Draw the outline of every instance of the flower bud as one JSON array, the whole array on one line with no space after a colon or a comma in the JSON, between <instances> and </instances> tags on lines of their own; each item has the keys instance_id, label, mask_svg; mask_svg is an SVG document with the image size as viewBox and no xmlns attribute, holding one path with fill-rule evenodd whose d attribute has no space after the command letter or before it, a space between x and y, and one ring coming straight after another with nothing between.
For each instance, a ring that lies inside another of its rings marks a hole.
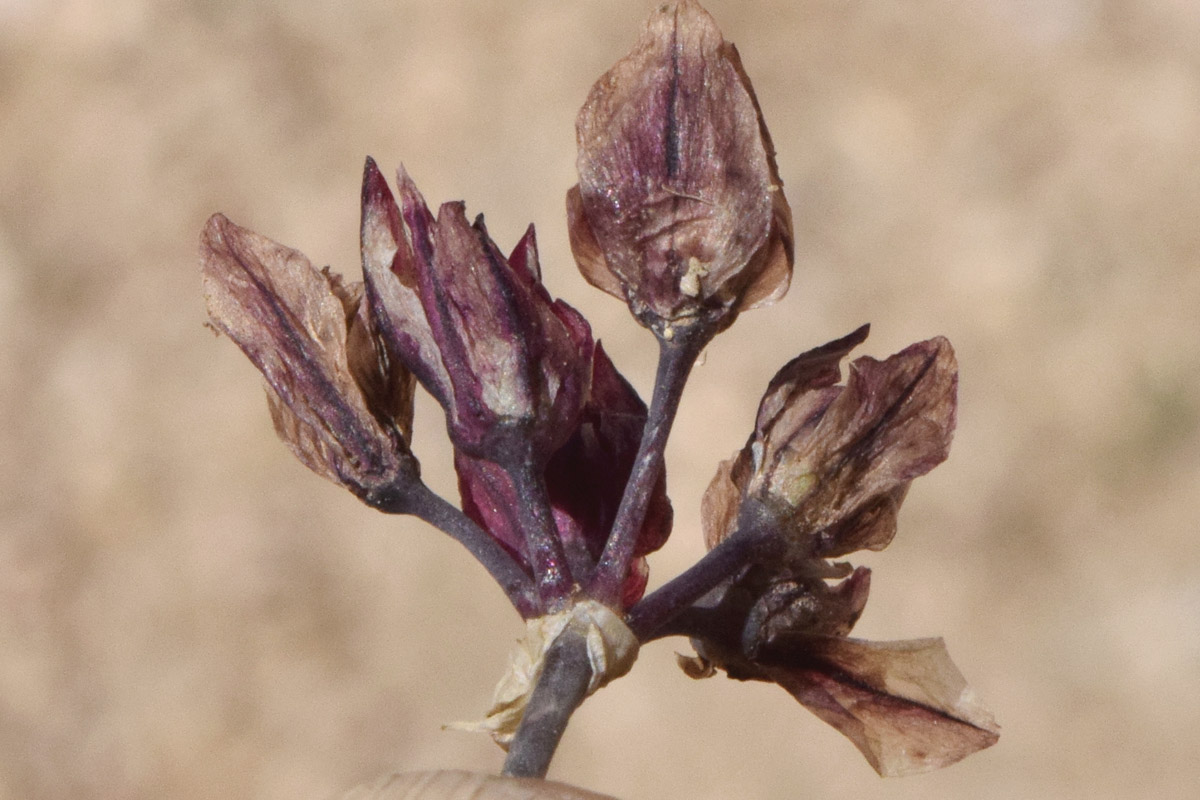
<instances>
[{"instance_id":1,"label":"flower bud","mask_svg":"<svg viewBox=\"0 0 1200 800\"><path fill-rule=\"evenodd\" d=\"M577 119L579 183L567 194L571 246L581 271L590 283L627 301L636 318L668 340L676 329L699 323L716 332L730 325L740 311L773 301L787 292L793 261L791 215L776 168L773 148L752 88L733 45L725 42L713 19L694 0L681 0L658 7L636 47L595 84Z\"/></svg>"},{"instance_id":2,"label":"flower bud","mask_svg":"<svg viewBox=\"0 0 1200 800\"><path fill-rule=\"evenodd\" d=\"M346 487L369 504L386 508L418 473L418 464L409 451L415 382L408 370L388 357L371 324L362 300L362 284L347 284L327 269L318 271L304 255L236 225L218 213L210 219L201 237L201 261L206 303L213 326L233 339L265 376L270 407L277 433L302 462L315 472Z\"/></svg>"},{"instance_id":3,"label":"flower bud","mask_svg":"<svg viewBox=\"0 0 1200 800\"><path fill-rule=\"evenodd\" d=\"M591 332L585 320L571 306L551 299L541 282L532 225L507 259L489 238L481 216L468 224L462 203L444 203L435 219L408 175L402 169L399 176L400 200L399 208L373 161L368 159L364 176L362 230L364 271L371 314L389 345L445 409L451 438L457 448L475 457L507 461L506 449L519 439L544 460L571 434L586 396L590 372Z\"/></svg>"}]
</instances>

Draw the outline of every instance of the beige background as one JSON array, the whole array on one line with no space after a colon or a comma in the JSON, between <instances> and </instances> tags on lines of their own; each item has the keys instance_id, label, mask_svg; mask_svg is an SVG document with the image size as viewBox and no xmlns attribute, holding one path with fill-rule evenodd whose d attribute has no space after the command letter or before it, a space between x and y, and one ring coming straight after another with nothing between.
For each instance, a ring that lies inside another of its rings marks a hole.
<instances>
[{"instance_id":1,"label":"beige background","mask_svg":"<svg viewBox=\"0 0 1200 800\"><path fill-rule=\"evenodd\" d=\"M361 160L370 153L388 170L403 160L430 200L466 198L505 247L536 221L550 289L584 310L626 374L647 392L654 359L649 336L574 273L566 244L561 198L573 179L573 117L591 82L631 45L651 4L613 0L379 2L0 0L0 689L0 798L323 798L394 768L498 769L501 754L485 739L439 727L481 713L520 625L497 590L459 548L419 523L377 515L307 471L274 439L256 374L233 345L206 332L194 248L203 221L214 210L354 274ZM700 556L698 499L717 461L742 444L765 381L791 355L872 321L866 352L881 356L937 332L956 343L962 370L960 428L950 462L914 486L893 547L857 561L876 567L873 596L858 632L874 639L944 635L957 662L1005 727L1000 745L940 774L880 782L849 744L772 686L686 680L673 664L677 641L647 647L635 672L588 702L569 731L551 776L631 800L662 798L1185 798L1200 784L1200 565L1195 498L1200 479L1200 6L1191 0L924 0L906 3L711 0L710 8L742 52L776 141L797 224L798 266L792 293L777 307L747 314L712 346L684 405L668 456L677 534L651 565L655 584ZM439 414L420 404L416 447L436 488L453 494Z\"/></svg>"}]
</instances>

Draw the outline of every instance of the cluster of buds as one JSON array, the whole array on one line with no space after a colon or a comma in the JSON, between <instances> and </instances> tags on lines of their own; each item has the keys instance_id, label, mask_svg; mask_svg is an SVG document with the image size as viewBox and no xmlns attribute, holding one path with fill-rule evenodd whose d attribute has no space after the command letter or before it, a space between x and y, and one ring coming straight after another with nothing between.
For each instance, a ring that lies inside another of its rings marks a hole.
<instances>
[{"instance_id":1,"label":"cluster of buds","mask_svg":"<svg viewBox=\"0 0 1200 800\"><path fill-rule=\"evenodd\" d=\"M570 243L586 280L623 300L660 343L660 366L649 407L618 371L579 312L545 289L532 225L507 256L490 238L481 216L469 222L462 203L445 203L435 216L403 168L394 194L373 160L367 158L361 197L362 282L347 282L298 253L214 215L200 245L211 324L236 342L264 375L275 430L304 464L383 512L416 515L456 538L492 573L528 625L526 647L483 726L512 750L506 772L542 775L566 717L589 692L630 668L639 643L671 634L690 636L698 654L680 663L695 678L723 669L732 678L774 681L852 740L881 774L901 774L944 766L996 741L996 725L970 694L939 640L875 643L848 638L867 601L870 572L831 559L890 543L909 483L946 459L955 423L957 372L952 348L942 337L918 343L883 361L859 357L842 385L842 360L867 337L867 327L791 360L769 383L747 446L720 467L702 503L708 556L648 596L646 556L664 544L673 523L662 454L688 373L704 346L744 310L776 300L787 290L793 263L791 216L761 111L736 51L696 1L678 0L656 9L635 49L596 83L577 119L579 183L566 195ZM414 393L418 384L443 407L461 496L457 507L427 488L411 448ZM563 708L548 752L528 753L555 701ZM579 642L582 661L569 658L568 640Z\"/></svg>"}]
</instances>

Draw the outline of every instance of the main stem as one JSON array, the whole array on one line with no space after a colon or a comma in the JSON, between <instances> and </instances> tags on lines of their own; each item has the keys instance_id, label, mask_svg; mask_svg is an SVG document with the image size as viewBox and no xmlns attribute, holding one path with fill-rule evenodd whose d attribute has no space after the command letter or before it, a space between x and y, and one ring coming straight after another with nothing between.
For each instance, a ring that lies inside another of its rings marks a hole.
<instances>
[{"instance_id":1,"label":"main stem","mask_svg":"<svg viewBox=\"0 0 1200 800\"><path fill-rule=\"evenodd\" d=\"M613 607L618 603L654 487L661 473L665 447L685 384L697 357L712 336L705 331L689 336L681 335L673 339L659 338L660 351L654 391L640 446L609 536L587 593L592 597Z\"/></svg>"},{"instance_id":2,"label":"main stem","mask_svg":"<svg viewBox=\"0 0 1200 800\"><path fill-rule=\"evenodd\" d=\"M585 633L569 625L546 651L542 673L530 698L521 722L510 746L503 770L504 776L544 778L571 716L585 698L592 675Z\"/></svg>"}]
</instances>

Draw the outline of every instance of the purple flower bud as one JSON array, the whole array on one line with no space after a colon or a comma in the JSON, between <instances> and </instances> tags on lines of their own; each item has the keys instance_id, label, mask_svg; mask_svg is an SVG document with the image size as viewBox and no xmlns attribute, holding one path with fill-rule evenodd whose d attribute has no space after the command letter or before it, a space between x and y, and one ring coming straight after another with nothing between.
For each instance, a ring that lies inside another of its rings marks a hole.
<instances>
[{"instance_id":1,"label":"purple flower bud","mask_svg":"<svg viewBox=\"0 0 1200 800\"><path fill-rule=\"evenodd\" d=\"M664 338L672 339L675 329L699 323L718 331L730 325L740 311L776 300L787 291L793 261L791 215L776 168L773 149L752 88L733 45L725 42L713 19L693 0L681 0L658 7L636 47L595 84L577 119L579 184L569 191L567 202L572 247L583 276L592 284L627 301L636 317Z\"/></svg>"},{"instance_id":2,"label":"purple flower bud","mask_svg":"<svg viewBox=\"0 0 1200 800\"><path fill-rule=\"evenodd\" d=\"M399 171L400 207L372 160L368 159L364 175L362 232L364 272L371 315L389 346L445 408L451 439L457 448L473 457L508 461L511 448L531 447L535 458L544 461L572 433L586 396L590 373L591 333L586 321L572 307L551 298L541 283L533 228L529 229L508 259L489 238L481 216L469 224L462 203L444 203L435 219L407 173Z\"/></svg>"}]
</instances>

